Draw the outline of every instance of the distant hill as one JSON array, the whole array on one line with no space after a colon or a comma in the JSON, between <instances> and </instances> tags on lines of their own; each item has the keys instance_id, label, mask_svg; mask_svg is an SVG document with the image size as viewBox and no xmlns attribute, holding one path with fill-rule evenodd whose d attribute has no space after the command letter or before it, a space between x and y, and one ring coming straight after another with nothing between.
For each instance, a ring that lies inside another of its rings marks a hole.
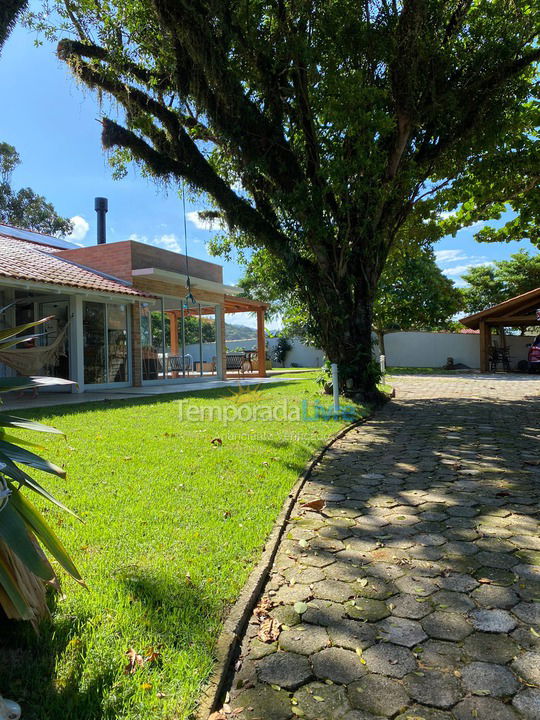
<instances>
[{"instance_id":1,"label":"distant hill","mask_svg":"<svg viewBox=\"0 0 540 720\"><path fill-rule=\"evenodd\" d=\"M225 323L225 337L226 341L235 340L251 340L256 338L256 329L252 327L236 324Z\"/></svg>"}]
</instances>

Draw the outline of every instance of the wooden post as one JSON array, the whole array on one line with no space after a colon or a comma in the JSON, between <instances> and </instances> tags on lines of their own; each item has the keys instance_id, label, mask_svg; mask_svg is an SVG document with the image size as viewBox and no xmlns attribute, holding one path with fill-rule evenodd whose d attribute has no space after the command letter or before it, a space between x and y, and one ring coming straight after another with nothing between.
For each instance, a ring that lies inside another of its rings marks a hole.
<instances>
[{"instance_id":1,"label":"wooden post","mask_svg":"<svg viewBox=\"0 0 540 720\"><path fill-rule=\"evenodd\" d=\"M484 320L480 320L479 324L480 334L480 373L488 373L488 351L489 343L488 326Z\"/></svg>"},{"instance_id":2,"label":"wooden post","mask_svg":"<svg viewBox=\"0 0 540 720\"><path fill-rule=\"evenodd\" d=\"M266 377L266 344L264 328L264 309L257 309L257 351L258 373L258 377Z\"/></svg>"}]
</instances>

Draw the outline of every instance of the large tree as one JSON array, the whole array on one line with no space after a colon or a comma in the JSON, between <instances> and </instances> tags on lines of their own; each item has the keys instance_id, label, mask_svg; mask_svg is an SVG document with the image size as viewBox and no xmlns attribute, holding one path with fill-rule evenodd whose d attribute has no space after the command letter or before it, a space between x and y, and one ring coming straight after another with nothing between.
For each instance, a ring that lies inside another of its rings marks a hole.
<instances>
[{"instance_id":1,"label":"large tree","mask_svg":"<svg viewBox=\"0 0 540 720\"><path fill-rule=\"evenodd\" d=\"M374 384L370 354L373 300L386 258L408 218L434 217L438 211L461 208L475 190L475 181L491 169L498 205L481 211L489 215L504 203L517 204L534 190L537 108L536 64L539 58L540 5L536 2L494 0L212 0L59 0L52 3L73 36L60 42L58 53L83 83L115 99L126 112L120 120L103 116L103 147L115 150L121 163L134 159L159 181L182 182L208 195L226 222L237 246L265 248L287 275L288 285L315 317L318 342L358 391L370 391ZM34 17L34 24L50 31L47 17Z\"/></svg>"},{"instance_id":2,"label":"large tree","mask_svg":"<svg viewBox=\"0 0 540 720\"><path fill-rule=\"evenodd\" d=\"M0 222L9 224L18 227L57 236L62 236L70 233L72 229L71 221L58 215L52 204L29 188L13 189L11 183L12 173L20 163L20 157L15 148L8 143L0 142Z\"/></svg>"}]
</instances>

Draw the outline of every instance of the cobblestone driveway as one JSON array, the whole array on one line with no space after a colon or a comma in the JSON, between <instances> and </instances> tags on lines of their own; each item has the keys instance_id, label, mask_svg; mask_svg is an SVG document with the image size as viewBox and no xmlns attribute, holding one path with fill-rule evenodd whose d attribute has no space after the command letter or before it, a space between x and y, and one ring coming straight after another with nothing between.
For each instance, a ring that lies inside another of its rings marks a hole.
<instances>
[{"instance_id":1,"label":"cobblestone driveway","mask_svg":"<svg viewBox=\"0 0 540 720\"><path fill-rule=\"evenodd\" d=\"M269 720L368 720L374 717L425 720L539 720L540 716L540 562L539 511L540 487L540 381L530 380L401 377L394 380L398 397L374 418L333 446L306 485L282 541L269 583L247 632L223 717ZM321 513L302 508L302 504L322 498L327 504Z\"/></svg>"}]
</instances>

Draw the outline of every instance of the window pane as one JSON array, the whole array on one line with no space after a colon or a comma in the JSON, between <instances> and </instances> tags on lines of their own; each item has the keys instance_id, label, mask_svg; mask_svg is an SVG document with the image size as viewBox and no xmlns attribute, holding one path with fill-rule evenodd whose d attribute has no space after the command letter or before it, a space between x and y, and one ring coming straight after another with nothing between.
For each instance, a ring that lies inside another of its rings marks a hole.
<instances>
[{"instance_id":1,"label":"window pane","mask_svg":"<svg viewBox=\"0 0 540 720\"><path fill-rule=\"evenodd\" d=\"M100 303L85 302L83 310L84 364L84 380L85 384L106 383L105 340L106 306Z\"/></svg>"},{"instance_id":2,"label":"window pane","mask_svg":"<svg viewBox=\"0 0 540 720\"><path fill-rule=\"evenodd\" d=\"M155 380L163 377L164 371L163 342L163 332L164 320L162 310L161 300L141 304L141 336L143 380Z\"/></svg>"},{"instance_id":3,"label":"window pane","mask_svg":"<svg viewBox=\"0 0 540 720\"><path fill-rule=\"evenodd\" d=\"M108 331L108 382L126 382L128 378L127 364L128 360L127 347L127 314L125 305L108 304L107 309Z\"/></svg>"}]
</instances>

